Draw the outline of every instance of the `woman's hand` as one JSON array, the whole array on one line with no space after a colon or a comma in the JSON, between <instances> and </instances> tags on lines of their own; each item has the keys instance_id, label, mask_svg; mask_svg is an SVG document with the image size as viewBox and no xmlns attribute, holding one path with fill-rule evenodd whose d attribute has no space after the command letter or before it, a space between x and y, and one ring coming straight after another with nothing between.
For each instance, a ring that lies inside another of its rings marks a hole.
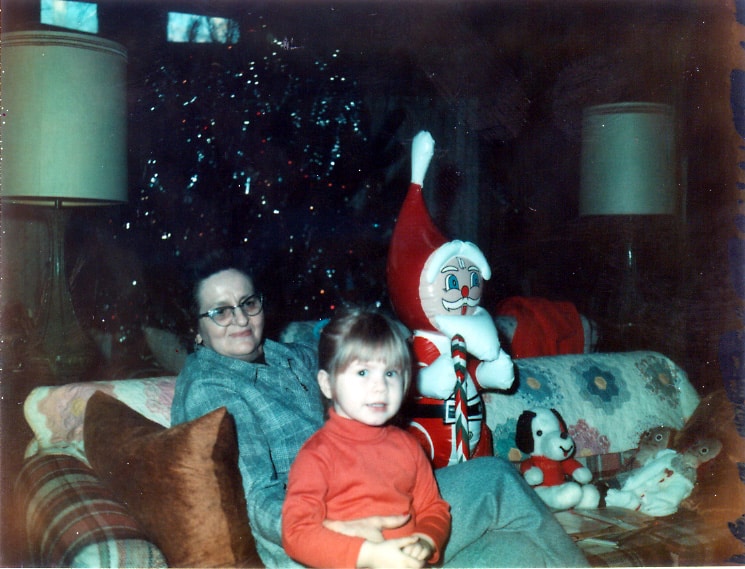
<instances>
[{"instance_id":1,"label":"woman's hand","mask_svg":"<svg viewBox=\"0 0 745 569\"><path fill-rule=\"evenodd\" d=\"M341 534L354 537L358 537L374 543L381 543L385 541L382 531L385 529L394 529L402 526L409 521L410 515L383 516L374 516L347 521L331 520L324 520L323 524L326 528Z\"/></svg>"},{"instance_id":2,"label":"woman's hand","mask_svg":"<svg viewBox=\"0 0 745 569\"><path fill-rule=\"evenodd\" d=\"M357 561L357 567L373 569L378 568L406 568L419 569L423 566L426 559L420 559L412 556L407 553L407 549L413 548L416 549L420 541L418 536L413 535L407 537L392 539L376 543L369 541L365 541L362 546Z\"/></svg>"}]
</instances>

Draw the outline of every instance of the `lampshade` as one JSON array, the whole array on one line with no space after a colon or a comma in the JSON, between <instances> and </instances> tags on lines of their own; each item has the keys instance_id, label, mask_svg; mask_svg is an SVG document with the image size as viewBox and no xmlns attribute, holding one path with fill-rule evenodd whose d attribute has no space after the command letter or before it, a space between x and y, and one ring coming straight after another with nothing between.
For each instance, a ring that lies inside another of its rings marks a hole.
<instances>
[{"instance_id":1,"label":"lampshade","mask_svg":"<svg viewBox=\"0 0 745 569\"><path fill-rule=\"evenodd\" d=\"M52 31L5 32L2 37L2 65L3 71L2 110L4 114L2 186L0 196L8 201L46 205L96 205L127 201L126 96L126 49L119 44L93 35Z\"/></svg>"},{"instance_id":2,"label":"lampshade","mask_svg":"<svg viewBox=\"0 0 745 569\"><path fill-rule=\"evenodd\" d=\"M667 105L643 102L630 102L589 107L583 114L582 137L580 215L652 215L675 214L678 203L678 196L676 184L674 119L672 108Z\"/></svg>"}]
</instances>

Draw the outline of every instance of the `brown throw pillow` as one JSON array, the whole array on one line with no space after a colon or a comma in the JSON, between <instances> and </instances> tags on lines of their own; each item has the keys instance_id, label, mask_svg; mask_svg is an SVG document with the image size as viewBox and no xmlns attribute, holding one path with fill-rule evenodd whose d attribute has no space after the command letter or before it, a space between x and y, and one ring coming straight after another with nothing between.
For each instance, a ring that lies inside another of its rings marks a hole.
<instances>
[{"instance_id":1,"label":"brown throw pillow","mask_svg":"<svg viewBox=\"0 0 745 569\"><path fill-rule=\"evenodd\" d=\"M234 422L224 406L194 421L167 429L147 419L110 395L98 391L89 400L85 411L84 436L86 454L91 465L101 479L111 487L117 496L130 510L150 539L162 550L170 567L261 566L250 530L238 461L238 454Z\"/></svg>"}]
</instances>

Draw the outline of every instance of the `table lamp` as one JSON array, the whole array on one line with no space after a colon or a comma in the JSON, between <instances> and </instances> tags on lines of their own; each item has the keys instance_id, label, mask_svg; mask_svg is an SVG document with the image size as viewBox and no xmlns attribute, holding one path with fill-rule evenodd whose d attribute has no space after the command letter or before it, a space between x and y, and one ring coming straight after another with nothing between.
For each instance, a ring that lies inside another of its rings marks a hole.
<instances>
[{"instance_id":1,"label":"table lamp","mask_svg":"<svg viewBox=\"0 0 745 569\"><path fill-rule=\"evenodd\" d=\"M65 270L65 229L70 207L110 205L127 201L126 92L126 49L119 44L88 34L53 31L20 31L2 34L2 63L3 163L0 196L4 202L26 204L46 208L48 214L50 263L37 318L44 358L59 381L75 379L93 364L96 356L95 346L82 329L76 317Z\"/></svg>"},{"instance_id":2,"label":"table lamp","mask_svg":"<svg viewBox=\"0 0 745 569\"><path fill-rule=\"evenodd\" d=\"M668 105L644 102L626 102L589 107L583 113L581 157L581 184L579 208L580 216L595 218L613 231L617 230L621 233L610 238L623 246L622 274L615 295L611 295L608 308L610 319L622 328L633 328L643 300L638 288L637 257L635 234L638 225L661 220L659 216L673 216L679 209L679 195L676 179L676 158L674 116L673 109Z\"/></svg>"}]
</instances>

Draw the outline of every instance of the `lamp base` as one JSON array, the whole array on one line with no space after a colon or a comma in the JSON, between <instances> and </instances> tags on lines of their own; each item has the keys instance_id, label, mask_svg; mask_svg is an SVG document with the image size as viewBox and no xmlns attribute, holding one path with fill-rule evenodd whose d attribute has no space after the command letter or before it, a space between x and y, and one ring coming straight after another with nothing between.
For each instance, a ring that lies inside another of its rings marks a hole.
<instances>
[{"instance_id":1,"label":"lamp base","mask_svg":"<svg viewBox=\"0 0 745 569\"><path fill-rule=\"evenodd\" d=\"M94 367L98 356L96 347L80 328L74 329L67 328L52 330L48 329L42 341L43 352L33 358L35 362L44 364L54 377L56 383L60 384L87 380L87 373Z\"/></svg>"},{"instance_id":2,"label":"lamp base","mask_svg":"<svg viewBox=\"0 0 745 569\"><path fill-rule=\"evenodd\" d=\"M601 337L600 346L607 351L622 351L640 348L641 334L645 323L643 319L645 300L641 285L637 266L638 246L636 235L636 220L630 216L614 216L613 219L602 218L602 224L595 228L609 234L598 250L602 256L592 296L592 316L601 327Z\"/></svg>"},{"instance_id":3,"label":"lamp base","mask_svg":"<svg viewBox=\"0 0 745 569\"><path fill-rule=\"evenodd\" d=\"M78 323L66 278L64 263L64 241L67 213L58 205L51 210L49 215L51 260L50 275L44 290L38 321L38 328L41 334L41 353L34 357L37 362L46 364L58 383L63 383L86 380L85 373L91 369L97 360L97 350L92 340L87 336Z\"/></svg>"}]
</instances>

